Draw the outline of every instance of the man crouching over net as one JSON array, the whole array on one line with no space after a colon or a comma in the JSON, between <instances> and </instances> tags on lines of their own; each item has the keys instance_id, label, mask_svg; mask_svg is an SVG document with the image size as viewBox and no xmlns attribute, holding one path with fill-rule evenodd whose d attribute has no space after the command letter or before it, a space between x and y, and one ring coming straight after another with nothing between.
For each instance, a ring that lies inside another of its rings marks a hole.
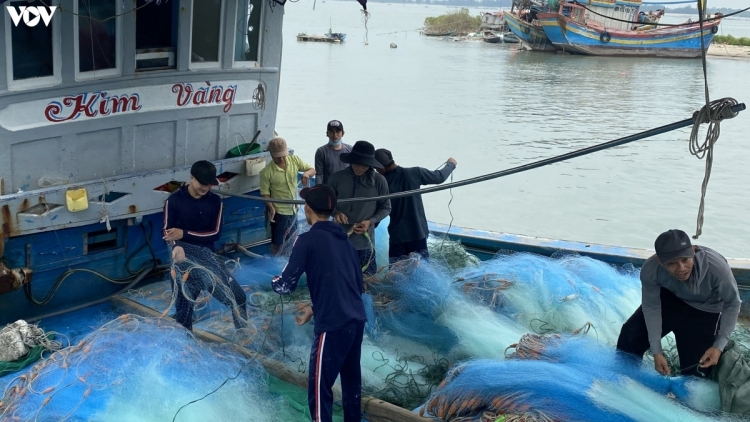
<instances>
[{"instance_id":1,"label":"man crouching over net","mask_svg":"<svg viewBox=\"0 0 750 422\"><path fill-rule=\"evenodd\" d=\"M192 165L190 182L169 196L164 206L164 239L172 246L173 272L173 298L176 308L175 320L189 330L192 330L194 307L202 290L206 290L223 304L231 309L235 328L239 329L247 327L246 297L242 288L231 276L223 263L217 259L214 253L214 242L219 239L223 206L221 198L210 190L211 186L218 185L215 166L207 161L198 161ZM181 274L176 274L175 267Z\"/></svg>"}]
</instances>

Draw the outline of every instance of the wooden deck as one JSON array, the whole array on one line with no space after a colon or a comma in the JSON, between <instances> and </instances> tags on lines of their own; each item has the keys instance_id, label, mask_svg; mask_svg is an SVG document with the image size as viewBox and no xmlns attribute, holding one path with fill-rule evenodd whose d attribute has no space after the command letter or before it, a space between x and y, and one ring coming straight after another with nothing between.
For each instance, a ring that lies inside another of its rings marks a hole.
<instances>
[{"instance_id":1,"label":"wooden deck","mask_svg":"<svg viewBox=\"0 0 750 422\"><path fill-rule=\"evenodd\" d=\"M316 42L337 43L341 43L342 41L336 38L331 38L324 36L313 35L301 34L297 34L297 41L310 42Z\"/></svg>"}]
</instances>

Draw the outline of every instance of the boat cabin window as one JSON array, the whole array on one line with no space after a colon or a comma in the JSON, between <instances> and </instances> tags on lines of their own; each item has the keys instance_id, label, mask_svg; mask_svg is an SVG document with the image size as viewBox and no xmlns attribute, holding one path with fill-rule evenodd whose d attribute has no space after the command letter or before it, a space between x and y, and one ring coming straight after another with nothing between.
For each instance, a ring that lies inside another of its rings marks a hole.
<instances>
[{"instance_id":1,"label":"boat cabin window","mask_svg":"<svg viewBox=\"0 0 750 422\"><path fill-rule=\"evenodd\" d=\"M136 70L146 70L169 69L175 68L176 59L177 31L178 27L177 22L179 7L179 2L174 0L161 2L144 0L136 0Z\"/></svg>"},{"instance_id":2,"label":"boat cabin window","mask_svg":"<svg viewBox=\"0 0 750 422\"><path fill-rule=\"evenodd\" d=\"M55 85L61 83L60 72L60 16L61 12L58 8L53 11L44 5L59 6L59 1L43 1L38 0L24 1L10 1L6 3L5 19L6 59L9 71L8 78L8 86L10 90L16 89L33 88ZM43 7L43 11L37 13L37 7Z\"/></svg>"},{"instance_id":3,"label":"boat cabin window","mask_svg":"<svg viewBox=\"0 0 750 422\"><path fill-rule=\"evenodd\" d=\"M234 57L235 67L253 67L259 60L259 49L262 0L239 0L237 20L235 36Z\"/></svg>"},{"instance_id":4,"label":"boat cabin window","mask_svg":"<svg viewBox=\"0 0 750 422\"><path fill-rule=\"evenodd\" d=\"M193 0L192 17L191 44L191 67L218 67L221 48L222 22L222 4L221 0Z\"/></svg>"},{"instance_id":5,"label":"boat cabin window","mask_svg":"<svg viewBox=\"0 0 750 422\"><path fill-rule=\"evenodd\" d=\"M120 14L119 0L77 0L75 13L77 13L76 43L77 51L77 79L81 79L105 76L115 76L120 74L119 58L121 22L117 15Z\"/></svg>"}]
</instances>

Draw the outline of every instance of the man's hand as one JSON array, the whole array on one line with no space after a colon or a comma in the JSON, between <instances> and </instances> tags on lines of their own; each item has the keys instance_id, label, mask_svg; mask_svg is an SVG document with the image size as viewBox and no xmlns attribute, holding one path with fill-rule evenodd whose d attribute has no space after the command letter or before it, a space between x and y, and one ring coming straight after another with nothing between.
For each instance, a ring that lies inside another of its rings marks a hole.
<instances>
[{"instance_id":1,"label":"man's hand","mask_svg":"<svg viewBox=\"0 0 750 422\"><path fill-rule=\"evenodd\" d=\"M343 212L339 212L334 216L333 221L340 224L349 224L348 218Z\"/></svg>"},{"instance_id":2,"label":"man's hand","mask_svg":"<svg viewBox=\"0 0 750 422\"><path fill-rule=\"evenodd\" d=\"M303 325L310 321L313 316L313 311L312 307L308 304L303 304L298 308L299 314L295 316L295 320L297 325Z\"/></svg>"},{"instance_id":3,"label":"man's hand","mask_svg":"<svg viewBox=\"0 0 750 422\"><path fill-rule=\"evenodd\" d=\"M311 177L315 175L315 171L314 169L310 169L308 170L302 174L302 183L305 187L309 186L309 182L310 178Z\"/></svg>"},{"instance_id":4,"label":"man's hand","mask_svg":"<svg viewBox=\"0 0 750 422\"><path fill-rule=\"evenodd\" d=\"M174 241L181 240L183 237L183 230L178 228L171 228L173 229L168 229L164 231L164 235L163 239L166 241Z\"/></svg>"},{"instance_id":5,"label":"man's hand","mask_svg":"<svg viewBox=\"0 0 750 422\"><path fill-rule=\"evenodd\" d=\"M447 162L453 163L452 164L455 166L457 166L457 161L452 157L447 160Z\"/></svg>"},{"instance_id":6,"label":"man's hand","mask_svg":"<svg viewBox=\"0 0 750 422\"><path fill-rule=\"evenodd\" d=\"M354 225L354 233L359 234L363 234L367 232L371 224L371 220L363 220L363 221Z\"/></svg>"},{"instance_id":7,"label":"man's hand","mask_svg":"<svg viewBox=\"0 0 750 422\"><path fill-rule=\"evenodd\" d=\"M270 222L275 223L275 216L276 212L274 206L269 202L267 202L266 209L267 209L268 217Z\"/></svg>"},{"instance_id":8,"label":"man's hand","mask_svg":"<svg viewBox=\"0 0 750 422\"><path fill-rule=\"evenodd\" d=\"M704 354L700 361L701 365L699 366L702 368L706 368L717 364L722 352L718 349L714 347L710 347Z\"/></svg>"},{"instance_id":9,"label":"man's hand","mask_svg":"<svg viewBox=\"0 0 750 422\"><path fill-rule=\"evenodd\" d=\"M667 361L663 354L654 355L654 359L655 367L656 371L663 375L669 376L671 372Z\"/></svg>"}]
</instances>

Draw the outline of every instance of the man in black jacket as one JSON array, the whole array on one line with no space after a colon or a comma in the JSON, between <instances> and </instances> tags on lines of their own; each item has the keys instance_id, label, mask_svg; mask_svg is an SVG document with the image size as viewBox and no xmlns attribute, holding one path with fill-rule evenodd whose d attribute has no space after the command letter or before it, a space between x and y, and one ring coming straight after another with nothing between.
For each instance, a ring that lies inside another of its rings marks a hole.
<instances>
[{"instance_id":1,"label":"man in black jacket","mask_svg":"<svg viewBox=\"0 0 750 422\"><path fill-rule=\"evenodd\" d=\"M424 258L428 258L427 239L429 232L421 194L391 200L390 222L388 227L389 237L389 260L394 261L407 256L413 252L421 254ZM383 169L377 169L385 178L388 183L389 194L419 189L422 185L443 183L456 167L457 161L453 158L449 158L442 169L433 171L419 167L402 168L396 164L390 151L385 149L378 149L375 153L375 158L383 165Z\"/></svg>"},{"instance_id":2,"label":"man in black jacket","mask_svg":"<svg viewBox=\"0 0 750 422\"><path fill-rule=\"evenodd\" d=\"M175 320L189 330L193 329L193 316L195 304L201 291L205 290L211 292L213 296L232 311L235 329L245 328L247 324L246 297L243 289L230 275L223 262L217 259L213 252L215 243L220 237L223 206L221 198L210 190L211 186L220 184L216 176L216 167L210 162L202 160L192 164L190 182L169 196L164 205L163 239L171 245L174 264L173 269L188 274L187 279L183 281L182 276L173 275L176 311ZM200 268L189 270L192 264L200 264Z\"/></svg>"},{"instance_id":3,"label":"man in black jacket","mask_svg":"<svg viewBox=\"0 0 750 422\"><path fill-rule=\"evenodd\" d=\"M300 195L306 202L304 209L307 221L311 226L310 230L297 238L288 262L281 275L273 278L272 287L278 294L288 294L294 291L302 274L306 273L312 304L302 309L303 314L297 317L297 324L302 325L315 316L314 331L315 335L310 356L308 394L308 402L313 422L331 422L333 398L332 387L340 373L344 416L344 422L361 422L361 384L361 346L366 318L362 297L363 289L363 278L359 255L341 227L329 219L337 204L337 195L327 184L302 189Z\"/></svg>"}]
</instances>

